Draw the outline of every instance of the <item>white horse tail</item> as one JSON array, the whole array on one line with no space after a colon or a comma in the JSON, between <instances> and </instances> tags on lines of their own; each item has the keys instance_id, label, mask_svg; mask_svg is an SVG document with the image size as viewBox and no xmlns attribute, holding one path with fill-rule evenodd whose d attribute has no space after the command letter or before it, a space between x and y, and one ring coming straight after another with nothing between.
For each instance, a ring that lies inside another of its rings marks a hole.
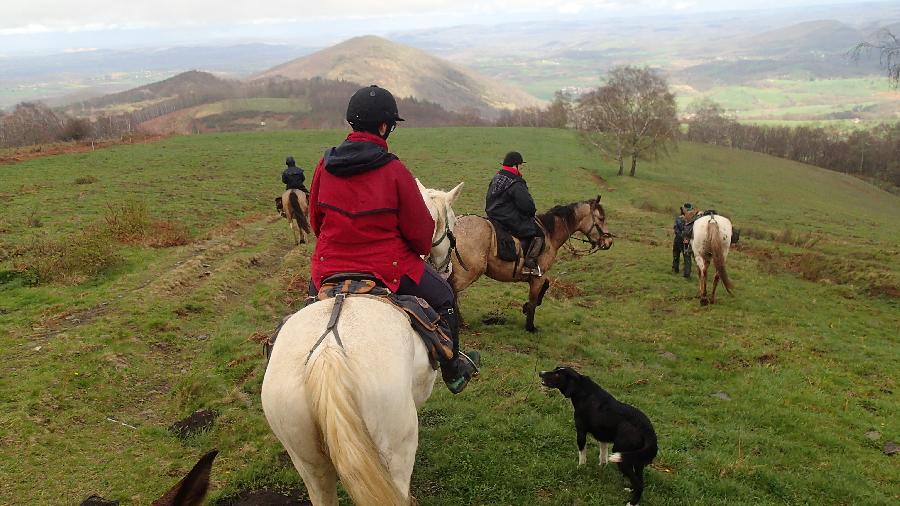
<instances>
[{"instance_id":1,"label":"white horse tail","mask_svg":"<svg viewBox=\"0 0 900 506\"><path fill-rule=\"evenodd\" d=\"M727 291L731 294L733 286L727 274L725 262L725 257L723 239L718 224L713 218L708 221L707 238L710 243L710 248L714 265L715 265L716 271Z\"/></svg>"},{"instance_id":2,"label":"white horse tail","mask_svg":"<svg viewBox=\"0 0 900 506\"><path fill-rule=\"evenodd\" d=\"M353 384L355 376L348 363L348 359L334 346L323 346L318 356L307 365L305 382L310 398L313 415L324 440L324 446L345 488L357 506L400 506L411 502L397 489L365 424L354 393L356 389Z\"/></svg>"}]
</instances>

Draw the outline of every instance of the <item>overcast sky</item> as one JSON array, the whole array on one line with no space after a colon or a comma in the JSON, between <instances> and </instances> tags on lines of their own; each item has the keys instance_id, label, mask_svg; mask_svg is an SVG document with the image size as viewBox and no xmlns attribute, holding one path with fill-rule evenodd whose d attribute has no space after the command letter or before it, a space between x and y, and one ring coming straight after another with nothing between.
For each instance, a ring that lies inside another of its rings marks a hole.
<instances>
[{"instance_id":1,"label":"overcast sky","mask_svg":"<svg viewBox=\"0 0 900 506\"><path fill-rule=\"evenodd\" d=\"M326 45L347 36L463 24L496 24L509 21L578 19L638 15L659 15L739 9L755 9L835 3L860 3L852 0L498 0L135 0L0 0L0 54L21 51L77 50L84 48L155 44L197 43L220 40L292 40L297 43Z\"/></svg>"}]
</instances>

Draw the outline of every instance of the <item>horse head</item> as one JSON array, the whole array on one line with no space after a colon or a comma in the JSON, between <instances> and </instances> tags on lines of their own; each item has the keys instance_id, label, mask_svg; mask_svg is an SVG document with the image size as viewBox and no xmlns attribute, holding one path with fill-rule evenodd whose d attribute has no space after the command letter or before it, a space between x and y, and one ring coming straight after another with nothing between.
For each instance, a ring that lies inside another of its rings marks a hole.
<instances>
[{"instance_id":1,"label":"horse head","mask_svg":"<svg viewBox=\"0 0 900 506\"><path fill-rule=\"evenodd\" d=\"M427 188L417 179L416 181L423 198L435 223L431 251L426 259L439 273L443 277L448 277L452 271L451 257L452 251L455 246L455 238L452 231L457 219L452 207L453 203L457 200L464 185L462 182L448 192Z\"/></svg>"},{"instance_id":2,"label":"horse head","mask_svg":"<svg viewBox=\"0 0 900 506\"><path fill-rule=\"evenodd\" d=\"M606 223L606 216L605 211L601 203L601 197L598 193L597 198L587 201L589 212L582 216L579 222L578 230L584 234L589 240L593 248L604 250L610 249L613 243L614 235L609 232Z\"/></svg>"}]
</instances>

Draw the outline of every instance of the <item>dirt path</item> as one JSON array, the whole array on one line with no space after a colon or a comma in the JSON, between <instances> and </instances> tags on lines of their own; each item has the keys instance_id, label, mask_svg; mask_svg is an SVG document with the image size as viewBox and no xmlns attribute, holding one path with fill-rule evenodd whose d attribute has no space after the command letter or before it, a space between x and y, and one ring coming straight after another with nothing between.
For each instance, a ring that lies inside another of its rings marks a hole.
<instances>
[{"instance_id":1,"label":"dirt path","mask_svg":"<svg viewBox=\"0 0 900 506\"><path fill-rule=\"evenodd\" d=\"M34 146L30 146L0 150L0 165L9 165L32 159L63 154L79 153L126 144L140 144L160 141L168 137L167 135L155 134L140 134L116 140L88 141L58 143Z\"/></svg>"}]
</instances>

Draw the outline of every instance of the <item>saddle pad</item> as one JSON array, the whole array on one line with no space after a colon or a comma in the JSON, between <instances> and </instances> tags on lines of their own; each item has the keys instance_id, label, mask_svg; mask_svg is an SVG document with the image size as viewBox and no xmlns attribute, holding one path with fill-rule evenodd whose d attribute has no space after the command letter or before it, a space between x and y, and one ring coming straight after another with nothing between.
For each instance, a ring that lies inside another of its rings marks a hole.
<instances>
[{"instance_id":1,"label":"saddle pad","mask_svg":"<svg viewBox=\"0 0 900 506\"><path fill-rule=\"evenodd\" d=\"M428 351L430 360L433 368L437 369L439 364L445 363L453 359L455 352L448 325L432 307L423 299L409 295L398 295L370 280L345 279L332 282L323 282L316 298L321 301L332 298L342 293L348 296L369 296L393 305L404 312L409 318L412 328L419 334Z\"/></svg>"}]
</instances>

